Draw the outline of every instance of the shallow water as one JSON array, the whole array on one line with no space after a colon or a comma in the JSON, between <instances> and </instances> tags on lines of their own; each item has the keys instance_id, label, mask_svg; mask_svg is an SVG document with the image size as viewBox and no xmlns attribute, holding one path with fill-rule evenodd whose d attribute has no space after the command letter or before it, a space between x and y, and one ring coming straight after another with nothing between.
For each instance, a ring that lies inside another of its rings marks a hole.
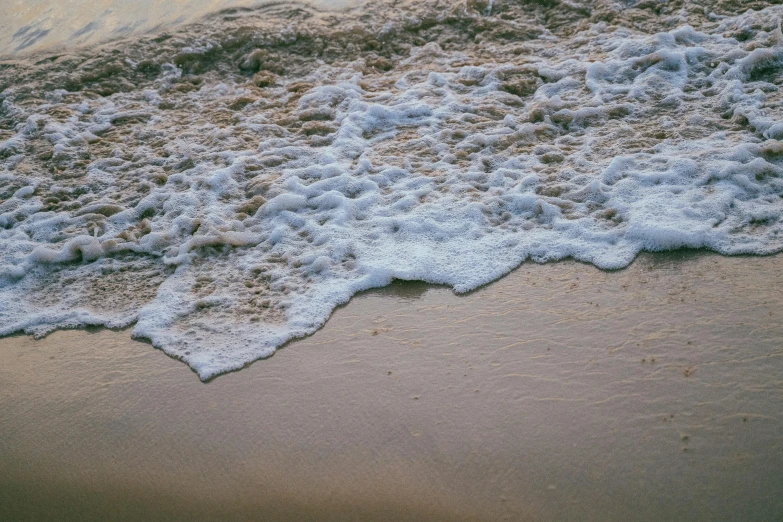
<instances>
[{"instance_id":1,"label":"shallow water","mask_svg":"<svg viewBox=\"0 0 783 522\"><path fill-rule=\"evenodd\" d=\"M783 98L783 45L778 22L783 8L760 2L697 1L669 5L604 2L377 2L337 13L291 2L220 13L155 36L134 36L97 47L5 61L0 86L0 335L21 331L40 336L58 328L85 325L134 326L133 333L187 363L205 380L268 355L288 340L310 334L355 293L400 279L446 284L463 293L501 277L527 259L544 262L571 257L609 270L627 266L641 250L708 248L726 254L770 254L783 249Z\"/></svg>"},{"instance_id":2,"label":"shallow water","mask_svg":"<svg viewBox=\"0 0 783 522\"><path fill-rule=\"evenodd\" d=\"M0 3L3 7L3 15L0 19L0 56L23 55L33 52L94 44L131 35L156 32L194 21L216 11L235 8L250 8L272 2L261 0L73 0L65 2L46 0L5 0ZM310 0L310 4L325 8L340 9L359 3L358 0Z\"/></svg>"}]
</instances>

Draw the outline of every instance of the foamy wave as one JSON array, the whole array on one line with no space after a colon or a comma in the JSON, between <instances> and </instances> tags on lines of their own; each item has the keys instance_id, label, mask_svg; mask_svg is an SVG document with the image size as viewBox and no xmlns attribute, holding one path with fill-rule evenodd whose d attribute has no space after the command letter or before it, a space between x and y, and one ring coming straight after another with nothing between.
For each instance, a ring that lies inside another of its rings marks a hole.
<instances>
[{"instance_id":1,"label":"foamy wave","mask_svg":"<svg viewBox=\"0 0 783 522\"><path fill-rule=\"evenodd\" d=\"M283 342L319 329L334 308L360 290L386 285L396 277L446 284L463 293L502 276L527 259L542 262L571 257L608 269L626 267L642 249L707 248L726 254L768 254L783 250L783 123L780 88L783 83L783 53L777 21L783 10L774 6L733 18L716 15L690 19L686 11L659 19L656 34L646 34L623 27L625 9L615 5L616 24L607 25L605 13L569 3L543 7L555 23L541 26L523 4L472 4L447 11L401 11L378 27L302 20L297 28L245 27L252 14L212 19L209 34L140 41L127 49L112 47L91 64L68 56L30 66L2 91L0 242L0 335L20 331L42 335L56 328L95 324L116 327L136 323L132 332L186 362L204 379L272 354ZM575 31L563 29L562 19L581 23Z\"/></svg>"}]
</instances>

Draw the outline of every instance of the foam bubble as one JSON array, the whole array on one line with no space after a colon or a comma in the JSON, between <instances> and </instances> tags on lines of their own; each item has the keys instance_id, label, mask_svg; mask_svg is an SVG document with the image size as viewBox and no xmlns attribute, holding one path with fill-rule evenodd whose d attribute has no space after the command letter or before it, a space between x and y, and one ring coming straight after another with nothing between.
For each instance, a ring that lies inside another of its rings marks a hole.
<instances>
[{"instance_id":1,"label":"foam bubble","mask_svg":"<svg viewBox=\"0 0 783 522\"><path fill-rule=\"evenodd\" d=\"M188 363L204 379L270 355L285 341L311 333L356 292L401 278L446 284L463 293L502 276L526 260L544 262L571 257L608 269L623 268L641 251L704 247L726 254L767 254L783 250L783 133L780 113L783 64L772 24L782 12L778 6L736 17L690 18L645 34L622 27L623 8L617 5L618 26L597 22L571 34L539 25L533 16L499 1L484 9L416 18L417 7L382 25L335 33L314 24L306 39L282 30L272 46L272 25L241 41L230 31L237 18L217 22L204 38L184 36L170 44L142 43L117 70L102 62L63 90L41 82L37 92L9 85L2 93L0 240L0 335L20 331L41 335L56 328L95 324L122 326L136 322L133 332ZM481 26L484 36L460 40L451 30ZM346 39L341 50L329 51L323 35ZM387 55L358 50L361 42L374 42ZM532 34L522 48L505 35ZM419 31L438 41L415 40ZM574 19L591 15L566 9ZM399 47L389 35L411 42ZM744 30L742 42L729 33Z\"/></svg>"}]
</instances>

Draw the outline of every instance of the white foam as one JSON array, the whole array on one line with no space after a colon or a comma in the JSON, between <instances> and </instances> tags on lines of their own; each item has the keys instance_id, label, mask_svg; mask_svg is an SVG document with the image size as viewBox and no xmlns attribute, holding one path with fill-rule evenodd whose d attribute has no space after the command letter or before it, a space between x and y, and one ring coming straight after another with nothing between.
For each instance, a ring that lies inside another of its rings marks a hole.
<instances>
[{"instance_id":1,"label":"white foam","mask_svg":"<svg viewBox=\"0 0 783 522\"><path fill-rule=\"evenodd\" d=\"M730 24L779 16L780 7L724 21L711 34L686 26L652 36L593 28L573 38L590 43L551 58L532 57L523 67L491 62L464 67L461 55L431 43L415 49L372 90L352 66L324 65L303 80L314 84L292 106L290 117L314 128L312 136L275 123L281 106L259 103L220 128L198 119L171 124L160 99L171 87L171 76L161 80L157 90L120 94L104 99L50 101L51 106L77 106L83 117L56 122L44 112L26 115L17 132L0 144L7 181L21 185L0 207L0 335L22 330L35 334L83 324L125 325L137 321L132 332L186 362L205 379L270 355L285 341L312 333L325 322L334 308L360 290L386 285L395 278L446 284L463 293L504 275L527 259L543 262L572 257L609 270L627 266L639 252L689 247L710 249L726 254L767 254L783 250L783 118L767 106L779 87L753 75L761 67L780 66L781 47L746 49L722 33ZM44 136L63 162L74 161L96 139L132 119L136 149L118 143L116 151L86 166L85 191L55 186L47 176L13 169L14 160L34 137ZM220 83L187 94L197 113L249 93L243 86ZM522 100L499 91L504 80L518 74L537 77L535 93ZM70 207L46 211L39 190L73 202ZM95 296L102 281L116 290L124 302ZM280 85L270 98L292 96ZM44 285L57 294L41 301ZM16 110L8 97L3 103L7 113ZM156 150L148 143L165 138L165 144ZM147 195L131 198L142 184ZM167 177L149 181L168 168Z\"/></svg>"}]
</instances>

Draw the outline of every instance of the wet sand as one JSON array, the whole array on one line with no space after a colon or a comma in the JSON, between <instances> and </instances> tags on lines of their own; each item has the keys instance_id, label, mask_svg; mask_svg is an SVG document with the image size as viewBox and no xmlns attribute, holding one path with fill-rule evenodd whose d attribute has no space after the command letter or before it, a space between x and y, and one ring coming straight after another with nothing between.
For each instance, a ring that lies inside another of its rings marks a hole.
<instances>
[{"instance_id":1,"label":"wet sand","mask_svg":"<svg viewBox=\"0 0 783 522\"><path fill-rule=\"evenodd\" d=\"M783 508L783 257L728 257L696 252L644 255L624 271L606 272L572 261L544 265L526 264L500 281L461 297L442 287L404 282L358 295L313 336L288 345L271 358L204 384L184 365L122 331L61 331L37 341L23 336L0 339L0 520L135 520L164 519L367 520L781 520Z\"/></svg>"}]
</instances>

